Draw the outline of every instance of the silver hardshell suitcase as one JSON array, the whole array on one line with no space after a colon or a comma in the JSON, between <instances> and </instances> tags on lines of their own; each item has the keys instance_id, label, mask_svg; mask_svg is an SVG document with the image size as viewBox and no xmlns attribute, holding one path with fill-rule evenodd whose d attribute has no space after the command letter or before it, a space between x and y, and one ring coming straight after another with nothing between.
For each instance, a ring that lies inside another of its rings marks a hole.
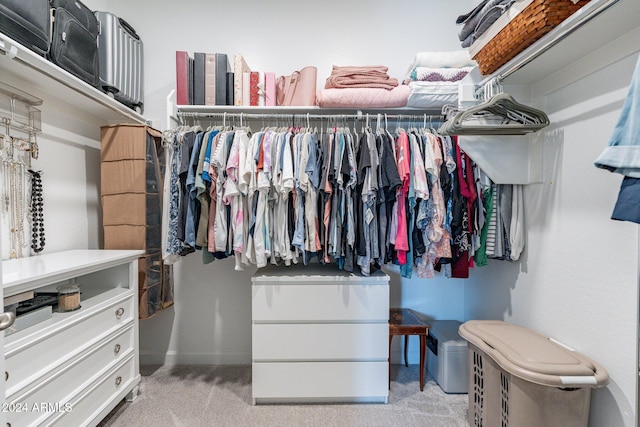
<instances>
[{"instance_id":1,"label":"silver hardshell suitcase","mask_svg":"<svg viewBox=\"0 0 640 427\"><path fill-rule=\"evenodd\" d=\"M124 20L109 12L95 11L95 15L100 24L100 31L98 37L99 71L99 87L106 93L111 95L117 100L142 114L144 101L143 84L143 43L133 28Z\"/></svg>"}]
</instances>

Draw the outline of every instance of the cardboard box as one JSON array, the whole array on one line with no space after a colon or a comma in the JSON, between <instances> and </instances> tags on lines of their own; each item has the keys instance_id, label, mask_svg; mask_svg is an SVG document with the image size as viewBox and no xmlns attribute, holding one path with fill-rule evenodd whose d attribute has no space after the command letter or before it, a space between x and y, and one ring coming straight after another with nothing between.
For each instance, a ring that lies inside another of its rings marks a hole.
<instances>
[{"instance_id":1,"label":"cardboard box","mask_svg":"<svg viewBox=\"0 0 640 427\"><path fill-rule=\"evenodd\" d=\"M106 249L140 249L145 250L149 253L157 252L161 252L161 225L154 226L144 225L140 226L130 225L115 225L113 226L104 226L104 245Z\"/></svg>"},{"instance_id":2,"label":"cardboard box","mask_svg":"<svg viewBox=\"0 0 640 427\"><path fill-rule=\"evenodd\" d=\"M103 195L126 193L130 192L137 193L145 193L147 188L146 182L147 180L146 166L147 162L144 160L120 160L118 161L101 162L101 194Z\"/></svg>"},{"instance_id":3,"label":"cardboard box","mask_svg":"<svg viewBox=\"0 0 640 427\"><path fill-rule=\"evenodd\" d=\"M120 225L132 225L143 226L147 224L147 209L146 205L147 195L143 193L125 193L123 194L106 195L102 196L103 222L103 226Z\"/></svg>"},{"instance_id":4,"label":"cardboard box","mask_svg":"<svg viewBox=\"0 0 640 427\"><path fill-rule=\"evenodd\" d=\"M141 124L115 124L101 127L101 160L106 162L121 160L129 160L133 159L140 160L145 160L147 150L146 146L147 134L161 141L162 136L161 132L157 130Z\"/></svg>"}]
</instances>

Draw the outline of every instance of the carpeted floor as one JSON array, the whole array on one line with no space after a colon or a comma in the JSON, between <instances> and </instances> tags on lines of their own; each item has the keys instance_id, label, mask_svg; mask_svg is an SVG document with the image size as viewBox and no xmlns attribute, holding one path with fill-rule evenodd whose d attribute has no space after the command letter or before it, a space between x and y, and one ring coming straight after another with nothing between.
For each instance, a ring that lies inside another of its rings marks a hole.
<instances>
[{"instance_id":1,"label":"carpeted floor","mask_svg":"<svg viewBox=\"0 0 640 427\"><path fill-rule=\"evenodd\" d=\"M253 427L302 427L379 427L401 426L406 427L467 427L467 395L446 394L429 376L423 392L419 392L418 365L402 366L393 364L391 376L392 380L388 404L251 405L251 366L213 366L141 367L142 379L139 396L133 403L121 402L98 427Z\"/></svg>"}]
</instances>

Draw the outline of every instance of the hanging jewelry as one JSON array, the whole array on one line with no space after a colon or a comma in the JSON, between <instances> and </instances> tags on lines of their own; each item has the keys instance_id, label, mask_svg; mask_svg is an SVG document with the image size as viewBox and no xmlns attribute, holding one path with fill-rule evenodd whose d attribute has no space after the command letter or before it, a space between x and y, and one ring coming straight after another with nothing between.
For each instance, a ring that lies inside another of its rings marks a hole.
<instances>
[{"instance_id":1,"label":"hanging jewelry","mask_svg":"<svg viewBox=\"0 0 640 427\"><path fill-rule=\"evenodd\" d=\"M45 232L44 227L43 204L42 179L42 171L36 171L29 169L28 171L31 175L31 203L32 233L31 248L35 253L39 253L44 249L45 243Z\"/></svg>"},{"instance_id":2,"label":"hanging jewelry","mask_svg":"<svg viewBox=\"0 0 640 427\"><path fill-rule=\"evenodd\" d=\"M39 153L39 147L37 143L36 136L34 135L30 135L29 148L32 160L33 159L38 159Z\"/></svg>"},{"instance_id":3,"label":"hanging jewelry","mask_svg":"<svg viewBox=\"0 0 640 427\"><path fill-rule=\"evenodd\" d=\"M3 226L8 226L9 231L8 235L10 258L21 258L30 246L29 232L32 234L31 246L36 253L42 251L44 246L44 227L42 185L41 178L43 173L30 170L32 159L38 159L39 151L36 135L41 132L40 123L40 111L32 107L43 103L38 99L20 91L14 92L10 86L0 83L2 94L11 96L11 103L8 117L0 117L0 179L2 186L0 193L0 211L3 221ZM29 112L29 127L21 122L13 123L16 105L27 108ZM16 129L19 135L11 135L10 129ZM5 131L1 132L3 126Z\"/></svg>"},{"instance_id":4,"label":"hanging jewelry","mask_svg":"<svg viewBox=\"0 0 640 427\"><path fill-rule=\"evenodd\" d=\"M2 214L8 214L10 207L10 185L11 167L11 163L6 159L2 161L3 169L3 180L4 186L3 184L2 203Z\"/></svg>"},{"instance_id":5,"label":"hanging jewelry","mask_svg":"<svg viewBox=\"0 0 640 427\"><path fill-rule=\"evenodd\" d=\"M24 191L25 171L24 165L15 161L9 163L10 172L9 176L10 200L10 231L11 249L10 258L22 258L22 250L25 246L24 231L25 203Z\"/></svg>"}]
</instances>

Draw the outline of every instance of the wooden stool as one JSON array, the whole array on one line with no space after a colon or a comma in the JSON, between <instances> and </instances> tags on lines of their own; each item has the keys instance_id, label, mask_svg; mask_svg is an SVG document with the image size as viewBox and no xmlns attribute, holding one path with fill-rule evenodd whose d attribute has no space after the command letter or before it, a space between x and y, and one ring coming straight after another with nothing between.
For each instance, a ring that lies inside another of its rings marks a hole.
<instances>
[{"instance_id":1,"label":"wooden stool","mask_svg":"<svg viewBox=\"0 0 640 427\"><path fill-rule=\"evenodd\" d=\"M426 349L426 339L428 334L429 326L426 322L421 319L416 312L410 309L402 308L391 308L389 320L389 382L391 375L391 347L393 335L404 335L405 339L404 346L404 351L405 365L408 366L407 350L408 346L408 335L418 335L420 339L420 391L424 390L424 369Z\"/></svg>"}]
</instances>

